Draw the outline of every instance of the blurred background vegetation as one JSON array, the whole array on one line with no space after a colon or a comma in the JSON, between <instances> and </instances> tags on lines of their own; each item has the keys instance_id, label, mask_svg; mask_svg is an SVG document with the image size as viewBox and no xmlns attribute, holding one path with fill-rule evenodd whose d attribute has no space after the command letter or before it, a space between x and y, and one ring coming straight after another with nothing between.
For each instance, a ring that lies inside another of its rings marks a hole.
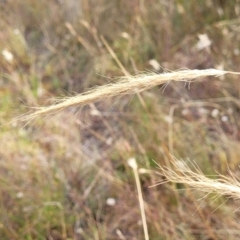
<instances>
[{"instance_id":1,"label":"blurred background vegetation","mask_svg":"<svg viewBox=\"0 0 240 240\"><path fill-rule=\"evenodd\" d=\"M126 74L136 74L143 71L153 71L159 73L183 68L198 69L214 68L240 72L240 0L206 0L147 0L110 0L41 0L0 0L0 7L0 191L0 236L1 240L18 239L80 240L85 239L128 239L144 239L140 212L133 174L126 161L134 156L142 170L140 175L146 209L150 239L240 239L239 202L212 194L205 196L179 184L166 184L151 188L161 177L156 174L157 164L170 166L171 154L180 159L195 161L204 174L213 176L217 172L228 176L228 166L237 176L239 172L240 138L239 124L240 104L239 98L240 90L238 77L208 78L190 84L171 83L140 94L100 102L81 109L71 108L53 117L48 117L28 123L8 123L13 119L37 106L49 104L53 97L70 96L80 93L94 86L106 84L114 78Z\"/></svg>"}]
</instances>

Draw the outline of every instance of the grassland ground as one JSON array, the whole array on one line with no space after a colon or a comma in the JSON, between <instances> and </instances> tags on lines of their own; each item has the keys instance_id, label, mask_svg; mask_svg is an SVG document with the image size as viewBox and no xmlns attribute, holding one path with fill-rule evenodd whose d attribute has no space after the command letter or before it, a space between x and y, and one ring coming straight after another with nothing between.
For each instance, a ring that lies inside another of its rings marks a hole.
<instances>
[{"instance_id":1,"label":"grassland ground","mask_svg":"<svg viewBox=\"0 0 240 240\"><path fill-rule=\"evenodd\" d=\"M208 194L193 190L184 183L168 183L148 188L164 178L157 174L159 165L174 169L173 156L191 166L191 161L195 162L204 174L212 179L218 173L229 177L229 170L239 177L240 138L239 121L240 114L239 81L238 75L226 75L219 78L207 77L190 83L170 82L139 94L100 100L82 108L71 107L57 114L41 117L29 122L11 122L17 117L37 107L52 104L52 99L76 95L93 87L106 84L120 76L145 72L161 73L183 68L196 69L214 68L240 72L239 46L240 0L225 1L220 0L204 1L173 0L125 1L116 0L80 1L57 1L8 0L0 2L0 197L0 238L4 240L35 239L63 240L102 239L134 239L139 240L144 239L142 222L133 172L127 161L133 157L137 160L150 239L240 239L239 201L227 196L220 196L212 192Z\"/></svg>"}]
</instances>

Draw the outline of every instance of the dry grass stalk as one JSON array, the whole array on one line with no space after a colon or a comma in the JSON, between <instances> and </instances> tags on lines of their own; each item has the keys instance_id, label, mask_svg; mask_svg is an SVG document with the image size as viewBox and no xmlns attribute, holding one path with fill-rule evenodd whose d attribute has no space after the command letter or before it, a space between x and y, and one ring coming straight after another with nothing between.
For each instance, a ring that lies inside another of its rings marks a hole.
<instances>
[{"instance_id":1,"label":"dry grass stalk","mask_svg":"<svg viewBox=\"0 0 240 240\"><path fill-rule=\"evenodd\" d=\"M154 87L155 86L166 83L170 81L190 81L198 78L210 76L218 76L223 75L228 73L235 74L240 74L238 73L225 71L213 69L207 69L205 70L182 70L173 72L169 72L161 74L149 73L151 74L143 74L136 76L129 76L123 77L120 81L116 83L112 83L102 86L94 88L82 94L73 97L65 98L59 100L54 104L50 106L44 107L34 108L37 110L33 113L26 115L22 116L17 120L24 121L29 121L44 115L53 114L69 107L75 106L82 107L88 104L98 101L117 96L121 97L128 94L135 94Z\"/></svg>"},{"instance_id":2,"label":"dry grass stalk","mask_svg":"<svg viewBox=\"0 0 240 240\"><path fill-rule=\"evenodd\" d=\"M161 172L159 174L167 179L155 185L162 184L168 182L181 183L189 185L195 190L208 193L206 194L212 193L216 193L220 196L224 195L236 199L240 200L240 182L233 173L229 170L230 175L229 177L219 174L216 177L216 179L212 179L205 176L195 163L191 163L194 168L193 172L186 163L187 162L176 160L172 160L174 170L166 167L159 166Z\"/></svg>"},{"instance_id":3,"label":"dry grass stalk","mask_svg":"<svg viewBox=\"0 0 240 240\"><path fill-rule=\"evenodd\" d=\"M138 172L138 166L135 158L131 158L128 160L128 164L133 170L134 175L136 183L138 195L138 197L140 209L142 219L143 227L144 234L145 240L149 240L149 237L147 223L145 211L144 204L143 196L142 193L140 180Z\"/></svg>"}]
</instances>

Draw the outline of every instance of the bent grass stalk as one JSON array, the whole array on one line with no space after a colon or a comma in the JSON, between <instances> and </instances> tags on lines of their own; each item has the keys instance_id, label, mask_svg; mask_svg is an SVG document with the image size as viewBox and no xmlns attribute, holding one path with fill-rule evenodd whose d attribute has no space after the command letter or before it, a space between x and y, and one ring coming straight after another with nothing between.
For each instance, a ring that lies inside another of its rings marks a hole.
<instances>
[{"instance_id":1,"label":"bent grass stalk","mask_svg":"<svg viewBox=\"0 0 240 240\"><path fill-rule=\"evenodd\" d=\"M88 104L103 100L109 98L118 96L119 97L130 94L135 94L154 87L155 86L166 83L170 81L190 81L198 78L210 76L219 76L230 73L231 74L240 74L240 73L234 72L225 71L214 69L207 69L205 70L182 70L173 72L169 72L161 74L149 73L151 74L143 74L135 76L128 76L121 78L119 82L109 84L94 88L82 94L75 96L66 98L56 101L56 103L52 105L44 107L37 107L33 113L28 114L21 116L15 120L24 121L30 121L37 118L42 116L56 113L69 107L77 106L78 107L82 107Z\"/></svg>"}]
</instances>

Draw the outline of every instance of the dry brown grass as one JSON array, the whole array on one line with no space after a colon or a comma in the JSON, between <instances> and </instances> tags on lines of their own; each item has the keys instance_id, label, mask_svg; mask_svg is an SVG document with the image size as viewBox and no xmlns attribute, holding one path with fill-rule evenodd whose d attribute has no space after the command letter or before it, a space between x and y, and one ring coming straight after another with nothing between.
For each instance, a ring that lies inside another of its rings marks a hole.
<instances>
[{"instance_id":1,"label":"dry brown grass","mask_svg":"<svg viewBox=\"0 0 240 240\"><path fill-rule=\"evenodd\" d=\"M95 88L87 92L74 97L66 98L59 100L56 104L38 109L32 114L19 118L19 120L28 121L47 115L56 113L69 107L82 107L88 104L91 104L97 101L102 101L108 98L119 96L120 97L129 94L135 94L162 84L166 84L170 81L181 81L190 82L199 78L213 76L218 77L227 74L240 74L236 72L224 71L213 69L208 69L206 70L184 70L173 72L169 72L161 74L149 74L151 75L144 74L133 77L133 76L124 77L121 81ZM190 185L193 189L207 193L207 197L210 193L215 192L220 196L228 195L236 199L240 199L240 184L232 174L232 178L228 178L222 175L221 175L219 180L213 180L206 177L204 175L197 167L195 167L196 173L190 170L186 163L182 161L175 161L173 163L175 170L165 167L159 166L162 175L168 180L163 183L170 182L181 183ZM144 206L144 202L142 193L136 160L132 157L129 161L129 166L133 168L137 188L139 203L142 219L145 240L149 240L148 228ZM209 229L211 236L216 237Z\"/></svg>"},{"instance_id":2,"label":"dry brown grass","mask_svg":"<svg viewBox=\"0 0 240 240\"><path fill-rule=\"evenodd\" d=\"M160 171L160 175L166 178L166 179L159 182L158 184L162 184L168 182L181 183L189 185L192 189L197 191L206 193L208 197L208 195L212 193L217 193L217 196L226 196L229 198L233 198L239 201L240 197L240 183L238 177L236 176L228 169L230 176L226 176L221 174L211 176L211 178L206 177L196 163L189 163L193 167L193 171L185 161L172 158L175 160L172 160L173 168L159 166Z\"/></svg>"},{"instance_id":3,"label":"dry brown grass","mask_svg":"<svg viewBox=\"0 0 240 240\"><path fill-rule=\"evenodd\" d=\"M184 70L173 72L169 72L161 74L144 74L136 76L131 76L122 78L122 80L118 82L94 88L82 94L69 98L65 98L58 100L56 104L46 107L36 108L36 111L28 115L19 118L20 121L30 121L36 118L46 115L55 113L65 109L69 107L82 107L88 104L93 103L97 101L102 101L109 98L119 96L117 97L121 97L125 95L134 94L150 89L158 85L165 84L171 81L181 81L188 82L198 78L206 77L211 76L219 76L230 73L233 74L240 74L236 72L225 71L214 69L209 69L205 70Z\"/></svg>"},{"instance_id":4,"label":"dry brown grass","mask_svg":"<svg viewBox=\"0 0 240 240\"><path fill-rule=\"evenodd\" d=\"M239 0L225 1L198 1L166 0L133 1L81 0L72 1L62 0L39 1L25 0L7 0L0 3L1 26L0 41L0 143L0 239L78 240L147 239L160 240L240 239L239 207L235 187L239 184L232 179L239 174L240 143L239 78L219 69L227 69L239 72ZM171 163L173 155L180 159L192 159L200 166L196 169L186 160L185 174ZM132 157L136 160L138 168L133 171L126 161ZM22 122L8 124L15 116L22 116L18 120L33 121L29 124ZM153 173L158 165L163 168L162 177ZM163 178L169 183L150 187ZM161 75L163 69L186 69L175 72L167 71ZM228 168L234 173L229 179L224 177L229 175ZM24 116L26 109L32 110ZM216 178L206 177L217 174ZM188 188L189 181L194 185ZM207 192L201 193L202 187ZM223 197L220 192L228 194ZM52 99L46 104L46 99ZM70 107L67 111L61 110Z\"/></svg>"}]
</instances>

